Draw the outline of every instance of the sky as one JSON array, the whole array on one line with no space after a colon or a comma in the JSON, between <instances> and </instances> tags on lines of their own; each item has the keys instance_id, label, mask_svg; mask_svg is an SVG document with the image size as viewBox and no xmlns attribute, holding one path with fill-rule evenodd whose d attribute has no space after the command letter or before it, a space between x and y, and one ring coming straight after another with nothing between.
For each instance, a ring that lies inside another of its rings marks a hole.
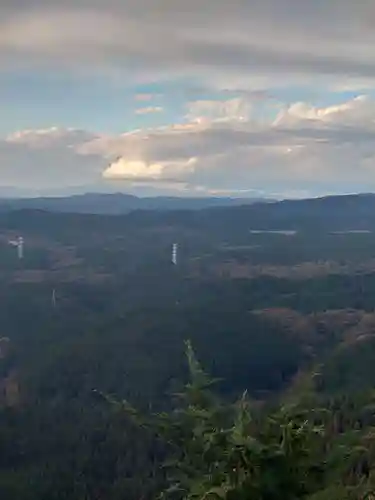
<instances>
[{"instance_id":1,"label":"sky","mask_svg":"<svg viewBox=\"0 0 375 500\"><path fill-rule=\"evenodd\" d=\"M375 191L375 2L369 0L118 0L0 0L0 196L58 195L90 191L112 192L119 191L142 195L213 196L245 196L291 198Z\"/></svg>"}]
</instances>

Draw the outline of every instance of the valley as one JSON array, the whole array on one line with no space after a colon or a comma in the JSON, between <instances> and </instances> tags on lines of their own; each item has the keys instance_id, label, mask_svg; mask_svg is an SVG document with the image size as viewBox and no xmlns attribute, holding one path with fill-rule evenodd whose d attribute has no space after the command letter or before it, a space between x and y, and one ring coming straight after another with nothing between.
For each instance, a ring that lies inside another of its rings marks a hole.
<instances>
[{"instance_id":1,"label":"valley","mask_svg":"<svg viewBox=\"0 0 375 500\"><path fill-rule=\"evenodd\" d=\"M375 347L375 198L367 195L196 210L135 211L125 215L74 214L24 209L0 213L0 497L33 500L94 500L154 499L166 480L159 472L164 452L140 429L135 429L124 414L113 412L97 393L128 401L143 412L171 410L170 394L179 392L188 378L183 343L189 339L198 358L211 376L220 379L216 390L224 402L234 401L246 390L254 406L265 414L276 404L292 404L312 415L317 408L325 408L329 414L323 452L316 454L316 461L324 463L324 477L309 498L315 500L361 499L363 488L372 488L375 453L373 406ZM342 443L350 443L357 452L349 460L339 457ZM21 259L10 241L22 235L25 250ZM177 265L172 264L172 243L178 243ZM366 474L359 466L365 462L368 467Z\"/></svg>"}]
</instances>

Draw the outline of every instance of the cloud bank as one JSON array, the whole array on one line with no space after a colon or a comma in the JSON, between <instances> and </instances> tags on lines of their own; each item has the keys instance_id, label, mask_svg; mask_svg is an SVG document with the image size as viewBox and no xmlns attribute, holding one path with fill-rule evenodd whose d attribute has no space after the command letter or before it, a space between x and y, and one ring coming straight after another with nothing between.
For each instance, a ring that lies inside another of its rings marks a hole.
<instances>
[{"instance_id":1,"label":"cloud bank","mask_svg":"<svg viewBox=\"0 0 375 500\"><path fill-rule=\"evenodd\" d=\"M62 2L55 0L2 0L0 7L0 69L32 65L69 68L75 71L114 70L129 79L147 81L168 76L196 78L213 86L236 88L265 88L277 85L323 81L327 84L338 87L365 87L374 83L375 73L374 31L375 11L374 2L366 0L260 0L206 0L203 8L201 0L106 0L66 0Z\"/></svg>"},{"instance_id":2,"label":"cloud bank","mask_svg":"<svg viewBox=\"0 0 375 500\"><path fill-rule=\"evenodd\" d=\"M163 111L163 108L159 106L155 106L153 107L152 106L148 107L138 108L135 112L136 114L141 115L145 115L155 113L159 113Z\"/></svg>"},{"instance_id":3,"label":"cloud bank","mask_svg":"<svg viewBox=\"0 0 375 500\"><path fill-rule=\"evenodd\" d=\"M375 190L375 101L365 94L337 105L320 108L299 101L281 109L276 116L266 122L257 120L252 113L251 102L229 100L225 101L190 102L187 106L187 118L184 122L146 130L137 130L114 136L72 129L57 129L20 131L0 141L0 169L2 186L16 185L23 189L55 189L59 186L105 186L110 181L117 183L121 189L127 189L139 183L155 186L170 185L175 191L193 194L260 192L266 195L291 196L312 196L321 194Z\"/></svg>"}]
</instances>

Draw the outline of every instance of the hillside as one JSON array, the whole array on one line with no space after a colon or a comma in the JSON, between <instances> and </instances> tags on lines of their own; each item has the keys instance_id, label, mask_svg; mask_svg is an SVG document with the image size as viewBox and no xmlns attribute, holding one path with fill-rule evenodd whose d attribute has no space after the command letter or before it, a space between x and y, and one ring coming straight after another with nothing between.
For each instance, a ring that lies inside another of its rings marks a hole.
<instances>
[{"instance_id":1,"label":"hillside","mask_svg":"<svg viewBox=\"0 0 375 500\"><path fill-rule=\"evenodd\" d=\"M354 276L372 273L375 268L375 198L372 194L297 201L288 201L269 204L262 203L245 206L196 210L161 211L137 210L125 215L66 214L39 210L20 210L0 212L0 274L5 279L13 278L19 281L73 281L79 277L84 280L118 280L130 275L150 275L157 271L170 269L171 247L174 242L179 246L179 268L184 275L220 278L252 278L260 276L270 276L289 279L303 279L328 276ZM22 234L25 240L25 258L22 263L17 262L14 250L7 242ZM357 287L361 286L357 279Z\"/></svg>"},{"instance_id":2,"label":"hillside","mask_svg":"<svg viewBox=\"0 0 375 500\"><path fill-rule=\"evenodd\" d=\"M375 446L372 439L375 348L375 197L368 195L187 211L136 211L126 215L69 214L35 210L15 210L0 215L0 498L27 500L124 500L153 499L166 480L158 474L165 451L148 435L131 424L123 413L114 412L97 393L128 400L143 412L171 409L169 394L179 392L188 378L183 341L190 339L198 357L211 376L220 378L216 391L225 403L238 398L245 389L263 419L276 405L294 403L312 415L315 408L324 407L329 413L323 452L316 455L316 461L327 461L317 500L361 499L358 489L371 484L370 470L375 469ZM20 234L25 240L23 260L8 242ZM343 443L351 445L360 455L350 455L350 460L340 455ZM178 241L178 265L171 264L171 245ZM367 473L361 468L366 458Z\"/></svg>"},{"instance_id":3,"label":"hillside","mask_svg":"<svg viewBox=\"0 0 375 500\"><path fill-rule=\"evenodd\" d=\"M193 197L184 197L186 198L158 196L150 197L139 197L132 195L121 193L87 193L67 196L23 198L0 198L0 210L6 210L35 209L67 213L118 214L125 214L135 210L175 210L182 209L197 210L208 207L227 206L246 205L262 201L265 202L269 201L255 198Z\"/></svg>"}]
</instances>

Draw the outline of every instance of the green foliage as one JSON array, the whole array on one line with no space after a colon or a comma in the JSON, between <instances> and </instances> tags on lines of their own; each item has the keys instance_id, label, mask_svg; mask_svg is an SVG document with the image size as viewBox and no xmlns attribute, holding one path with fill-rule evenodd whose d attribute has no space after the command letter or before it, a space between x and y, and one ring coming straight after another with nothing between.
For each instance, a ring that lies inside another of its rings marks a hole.
<instances>
[{"instance_id":1,"label":"green foliage","mask_svg":"<svg viewBox=\"0 0 375 500\"><path fill-rule=\"evenodd\" d=\"M160 495L160 499L185 500L224 499L232 500L291 500L304 498L320 486L323 469L317 462L316 452L323 435L322 429L305 419L303 414L293 414L293 408L282 408L264 420L252 416L256 413L245 393L234 405L222 405L210 391L214 381L208 377L196 359L191 344L187 341L186 350L190 379L183 392L177 395L178 404L172 412L154 415L151 419L143 420L125 401L122 408L139 423L144 423L163 440L168 451L168 459L164 465L168 487Z\"/></svg>"}]
</instances>

